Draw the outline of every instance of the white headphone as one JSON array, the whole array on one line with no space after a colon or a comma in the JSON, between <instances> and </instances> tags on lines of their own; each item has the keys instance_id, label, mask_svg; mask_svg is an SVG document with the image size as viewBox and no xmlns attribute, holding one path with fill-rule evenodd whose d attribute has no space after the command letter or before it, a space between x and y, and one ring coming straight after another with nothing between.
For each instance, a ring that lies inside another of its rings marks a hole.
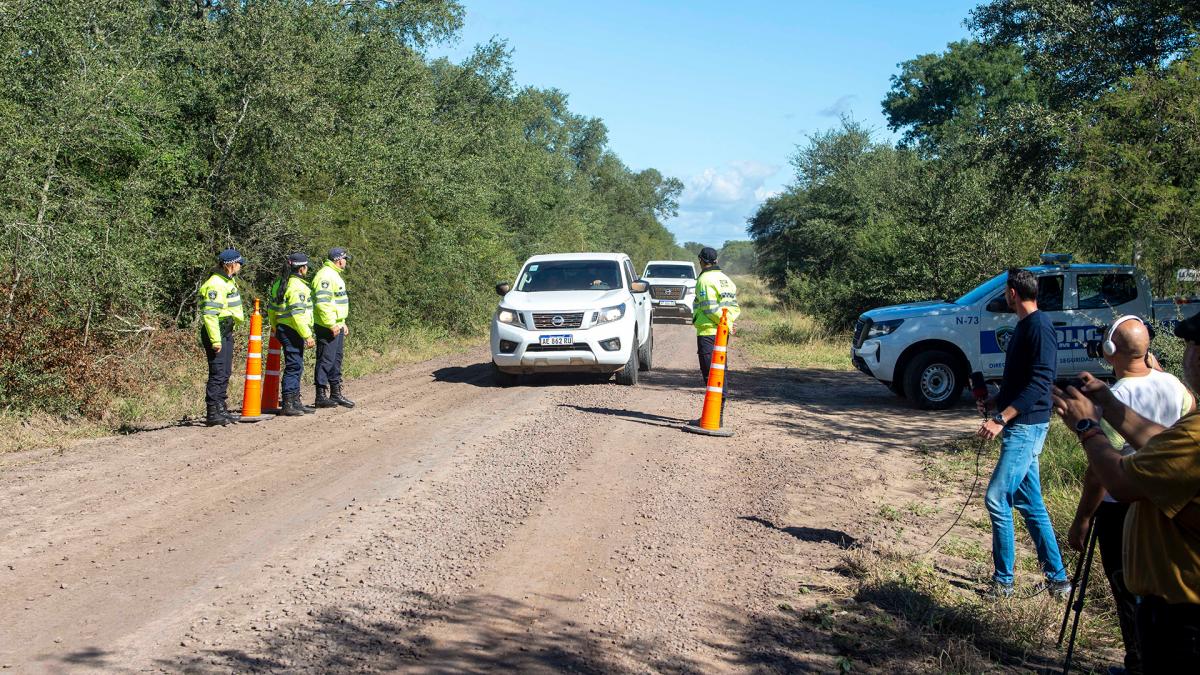
<instances>
[{"instance_id":1,"label":"white headphone","mask_svg":"<svg viewBox=\"0 0 1200 675\"><path fill-rule=\"evenodd\" d=\"M1116 354L1117 350L1113 337L1117 328L1124 322L1133 320L1142 321L1139 316L1130 314L1119 317L1110 327L1106 333L1102 348L1105 355L1110 357Z\"/></svg>"}]
</instances>

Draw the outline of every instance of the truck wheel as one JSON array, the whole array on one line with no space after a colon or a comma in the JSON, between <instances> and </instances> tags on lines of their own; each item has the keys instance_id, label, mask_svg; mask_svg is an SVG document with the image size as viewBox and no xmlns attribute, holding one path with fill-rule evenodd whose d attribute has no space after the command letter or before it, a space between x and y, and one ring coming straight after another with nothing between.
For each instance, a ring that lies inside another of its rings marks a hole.
<instances>
[{"instance_id":1,"label":"truck wheel","mask_svg":"<svg viewBox=\"0 0 1200 675\"><path fill-rule=\"evenodd\" d=\"M961 395L964 385L953 356L943 351L932 350L921 353L914 357L908 365L904 374L904 392L918 409L937 410L947 409L955 405Z\"/></svg>"},{"instance_id":2,"label":"truck wheel","mask_svg":"<svg viewBox=\"0 0 1200 675\"><path fill-rule=\"evenodd\" d=\"M903 386L903 382L899 379L897 379L887 384L888 389L896 396L900 398L905 398L905 392Z\"/></svg>"},{"instance_id":3,"label":"truck wheel","mask_svg":"<svg viewBox=\"0 0 1200 675\"><path fill-rule=\"evenodd\" d=\"M616 373L615 378L618 384L632 386L638 384L638 365L637 333L635 329L634 337L628 361L622 369Z\"/></svg>"},{"instance_id":4,"label":"truck wheel","mask_svg":"<svg viewBox=\"0 0 1200 675\"><path fill-rule=\"evenodd\" d=\"M653 328L651 327L645 344L638 348L638 360L639 370L648 371L652 369L653 349Z\"/></svg>"},{"instance_id":5,"label":"truck wheel","mask_svg":"<svg viewBox=\"0 0 1200 675\"><path fill-rule=\"evenodd\" d=\"M501 371L493 361L492 368L493 383L499 387L510 387L519 383L519 375L508 373Z\"/></svg>"}]
</instances>

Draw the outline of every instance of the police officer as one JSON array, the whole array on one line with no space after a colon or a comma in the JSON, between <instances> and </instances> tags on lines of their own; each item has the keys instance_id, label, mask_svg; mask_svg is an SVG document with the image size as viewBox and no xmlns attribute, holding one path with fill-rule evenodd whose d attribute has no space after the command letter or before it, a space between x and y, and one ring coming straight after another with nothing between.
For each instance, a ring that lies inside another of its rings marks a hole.
<instances>
[{"instance_id":1,"label":"police officer","mask_svg":"<svg viewBox=\"0 0 1200 675\"><path fill-rule=\"evenodd\" d=\"M349 332L346 323L349 307L349 301L345 283L342 275L352 257L345 248L335 247L330 250L326 261L313 277L312 286L316 344L316 369L314 378L316 391L315 407L326 408L339 406L353 408L355 404L343 395L342 382L342 364L345 339Z\"/></svg>"},{"instance_id":2,"label":"police officer","mask_svg":"<svg viewBox=\"0 0 1200 675\"><path fill-rule=\"evenodd\" d=\"M718 252L710 247L703 247L698 256L702 272L697 279L693 315L693 324L697 333L698 356L701 374L707 384L716 338L717 328L721 318L722 309L727 309L727 319L731 335L734 323L740 313L736 295L736 284L718 267ZM728 373L724 384L728 389ZM722 412L726 398L722 397Z\"/></svg>"},{"instance_id":3,"label":"police officer","mask_svg":"<svg viewBox=\"0 0 1200 675\"><path fill-rule=\"evenodd\" d=\"M315 408L303 404L300 397L300 388L305 347L314 347L311 289L304 279L308 271L309 260L306 254L299 252L288 255L282 273L272 286L270 300L274 314L276 335L282 345L284 358L284 371L282 379L282 398L280 415L295 416L315 412Z\"/></svg>"},{"instance_id":4,"label":"police officer","mask_svg":"<svg viewBox=\"0 0 1200 675\"><path fill-rule=\"evenodd\" d=\"M217 256L218 267L199 288L200 340L207 356L208 374L206 386L206 421L207 426L228 425L236 420L227 410L227 389L232 367L234 325L244 323L242 300L237 286L233 279L241 270L243 258L235 249L226 249Z\"/></svg>"}]
</instances>

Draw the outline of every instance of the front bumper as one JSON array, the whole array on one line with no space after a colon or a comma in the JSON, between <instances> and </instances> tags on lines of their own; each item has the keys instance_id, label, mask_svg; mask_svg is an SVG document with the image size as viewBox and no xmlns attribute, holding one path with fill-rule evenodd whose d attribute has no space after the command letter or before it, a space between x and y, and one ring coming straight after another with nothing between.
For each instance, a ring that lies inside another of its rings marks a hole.
<instances>
[{"instance_id":1,"label":"front bumper","mask_svg":"<svg viewBox=\"0 0 1200 675\"><path fill-rule=\"evenodd\" d=\"M547 330L530 329L493 320L491 335L491 354L493 362L503 373L526 374L538 372L579 372L612 373L625 366L633 349L634 319L632 312L627 312L623 319L592 327L587 320L580 328L567 328ZM542 335L572 335L572 345L544 346L540 344ZM610 351L601 344L616 338L620 341L620 348ZM501 349L502 341L514 345L510 351ZM520 313L531 323L529 311ZM590 315L593 310L588 310L584 315Z\"/></svg>"},{"instance_id":2,"label":"front bumper","mask_svg":"<svg viewBox=\"0 0 1200 675\"><path fill-rule=\"evenodd\" d=\"M885 377L883 372L882 353L882 346L878 340L866 340L862 345L851 349L851 359L854 366L861 372L880 381L891 381L890 373Z\"/></svg>"},{"instance_id":3,"label":"front bumper","mask_svg":"<svg viewBox=\"0 0 1200 675\"><path fill-rule=\"evenodd\" d=\"M693 315L694 296L689 296L681 300L674 301L668 300L661 300L651 299L652 311L652 317L682 317L691 318Z\"/></svg>"}]
</instances>

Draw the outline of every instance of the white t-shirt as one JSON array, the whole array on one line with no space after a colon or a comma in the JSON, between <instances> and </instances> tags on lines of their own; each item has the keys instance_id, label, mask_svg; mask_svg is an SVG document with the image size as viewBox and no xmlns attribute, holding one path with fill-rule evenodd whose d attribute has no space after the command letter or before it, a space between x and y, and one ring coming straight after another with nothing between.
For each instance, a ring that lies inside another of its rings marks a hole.
<instances>
[{"instance_id":1,"label":"white t-shirt","mask_svg":"<svg viewBox=\"0 0 1200 675\"><path fill-rule=\"evenodd\" d=\"M1189 399L1186 388L1180 380L1171 374L1152 369L1148 375L1122 378L1112 385L1111 389L1114 397L1143 417L1165 427L1170 427L1183 415ZM1106 422L1102 422L1104 430L1113 442L1122 444L1121 453L1125 456L1134 454L1135 450ZM1116 502L1112 497L1105 493L1104 500L1110 502Z\"/></svg>"}]
</instances>

